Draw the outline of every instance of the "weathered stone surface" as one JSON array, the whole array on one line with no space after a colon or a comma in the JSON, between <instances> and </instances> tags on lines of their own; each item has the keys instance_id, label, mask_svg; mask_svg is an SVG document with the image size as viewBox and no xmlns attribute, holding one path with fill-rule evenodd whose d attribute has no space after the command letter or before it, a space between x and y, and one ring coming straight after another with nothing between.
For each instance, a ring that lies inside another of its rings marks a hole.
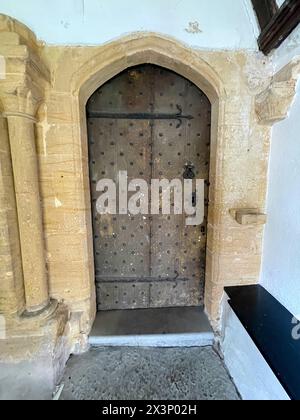
<instances>
[{"instance_id":1,"label":"weathered stone surface","mask_svg":"<svg viewBox=\"0 0 300 420\"><path fill-rule=\"evenodd\" d=\"M0 339L0 371L1 383L5 386L0 388L0 399L4 399L7 394L6 388L11 386L11 398L21 399L34 398L34 394L21 387L20 384L33 389L35 393L35 398L40 399L48 398L56 383L60 380L63 370L71 352L74 351L70 331L69 313L67 308L63 305L58 305L54 303L46 311L38 316L30 317L5 317L6 327L6 335L5 339ZM35 387L39 383L40 391ZM31 373L32 377L28 377L28 372Z\"/></svg>"},{"instance_id":2,"label":"weathered stone surface","mask_svg":"<svg viewBox=\"0 0 300 420\"><path fill-rule=\"evenodd\" d=\"M261 93L256 96L256 113L261 124L272 125L277 122L284 120L288 115L290 109L296 94L296 87L300 72L300 58L298 57L276 74L273 78L270 85Z\"/></svg>"},{"instance_id":3,"label":"weathered stone surface","mask_svg":"<svg viewBox=\"0 0 300 420\"><path fill-rule=\"evenodd\" d=\"M24 290L22 266L21 254L15 194L12 171L11 155L10 151L8 135L8 129L6 120L0 116L0 286L0 313L8 314L13 313L21 313L25 307Z\"/></svg>"},{"instance_id":4,"label":"weathered stone surface","mask_svg":"<svg viewBox=\"0 0 300 420\"><path fill-rule=\"evenodd\" d=\"M121 348L92 350L84 355L73 358L68 365L63 379L64 389L62 395L62 400L190 400L239 400L240 398L220 358L212 348L179 349L153 349L143 348L137 349Z\"/></svg>"}]
</instances>

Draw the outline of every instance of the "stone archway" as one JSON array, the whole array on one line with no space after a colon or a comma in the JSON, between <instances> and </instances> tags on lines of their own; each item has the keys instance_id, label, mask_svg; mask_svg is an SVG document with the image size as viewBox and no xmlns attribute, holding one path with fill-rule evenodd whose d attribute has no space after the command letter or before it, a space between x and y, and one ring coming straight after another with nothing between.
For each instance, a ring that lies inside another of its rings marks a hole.
<instances>
[{"instance_id":1,"label":"stone archway","mask_svg":"<svg viewBox=\"0 0 300 420\"><path fill-rule=\"evenodd\" d=\"M146 34L138 37L131 37L120 41L83 65L79 71L74 74L72 82L72 91L77 100L73 105L73 119L78 121L78 139L81 145L82 154L86 157L87 149L87 132L85 114L85 105L92 93L100 86L127 68L146 63L154 64L176 72L192 82L207 95L212 105L211 155L210 170L210 202L222 202L221 168L222 164L222 149L224 130L222 129L224 118L224 106L227 98L224 84L213 68L205 61L200 59L190 50L175 41L154 34ZM216 218L224 212L224 208L216 208L213 204L209 210L208 223L208 238L209 250L207 258L207 265L205 299L205 308L212 322L216 325L219 314L221 299L223 291L223 284L216 285L213 276L213 271L219 264L217 250L219 245L213 231ZM87 176L83 181L86 194L82 199L85 207L90 207L89 181ZM93 262L92 243L92 221L88 219L87 237L89 242L90 258ZM90 284L94 285L94 275L91 263ZM86 163L82 169L82 173L88 174L88 168Z\"/></svg>"}]
</instances>

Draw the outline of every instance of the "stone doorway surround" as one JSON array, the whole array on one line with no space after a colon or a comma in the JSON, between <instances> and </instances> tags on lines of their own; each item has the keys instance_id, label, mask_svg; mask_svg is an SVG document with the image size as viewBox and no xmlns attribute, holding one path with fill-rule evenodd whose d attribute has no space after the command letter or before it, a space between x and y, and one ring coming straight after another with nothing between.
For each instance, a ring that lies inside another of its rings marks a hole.
<instances>
[{"instance_id":1,"label":"stone doorway surround","mask_svg":"<svg viewBox=\"0 0 300 420\"><path fill-rule=\"evenodd\" d=\"M193 49L165 36L151 33L137 33L98 47L69 47L47 46L38 41L30 30L10 17L0 14L0 56L4 57L6 71L0 75L0 224L1 228L0 249L0 313L2 317L1 361L6 362L40 358L48 361L51 380L56 380L70 353L84 350L96 311L88 163L87 133L85 107L88 99L97 88L126 68L146 63L154 64L174 71L188 79L207 95L212 105L212 126L210 180L210 205L208 226L207 265L205 299L205 309L216 332L220 329L221 304L224 286L244 285L258 283L260 273L271 125L286 118L294 97L297 79L300 72L300 60L295 60L274 76L269 61L260 54L242 51L204 51Z\"/></svg>"}]
</instances>

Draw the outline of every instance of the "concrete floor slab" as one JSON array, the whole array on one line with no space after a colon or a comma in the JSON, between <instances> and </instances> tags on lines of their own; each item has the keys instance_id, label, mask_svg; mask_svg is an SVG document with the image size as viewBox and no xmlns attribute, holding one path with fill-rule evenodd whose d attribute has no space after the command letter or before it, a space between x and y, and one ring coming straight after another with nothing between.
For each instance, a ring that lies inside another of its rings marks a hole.
<instances>
[{"instance_id":1,"label":"concrete floor slab","mask_svg":"<svg viewBox=\"0 0 300 420\"><path fill-rule=\"evenodd\" d=\"M156 309L134 310L104 311L98 312L90 337L89 341L92 346L132 346L136 347L140 346L145 347L194 347L209 346L213 344L214 336L212 329L202 307L184 307L182 308L162 308Z\"/></svg>"},{"instance_id":2,"label":"concrete floor slab","mask_svg":"<svg viewBox=\"0 0 300 420\"><path fill-rule=\"evenodd\" d=\"M91 349L87 354L79 356L73 356L68 363L63 380L64 388L61 396L61 400L239 400L239 395L220 358L211 347L201 348L114 348Z\"/></svg>"}]
</instances>

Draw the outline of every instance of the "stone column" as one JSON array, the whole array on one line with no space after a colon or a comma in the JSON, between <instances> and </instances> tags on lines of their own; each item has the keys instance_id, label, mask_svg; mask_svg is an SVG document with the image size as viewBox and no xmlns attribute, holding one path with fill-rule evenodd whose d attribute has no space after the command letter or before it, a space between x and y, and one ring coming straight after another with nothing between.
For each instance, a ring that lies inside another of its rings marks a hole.
<instances>
[{"instance_id":1,"label":"stone column","mask_svg":"<svg viewBox=\"0 0 300 420\"><path fill-rule=\"evenodd\" d=\"M20 112L7 111L6 115L8 123L15 189L20 237L26 307L28 313L40 312L49 305L48 281L47 277L45 259L45 247L43 233L42 213L39 186L39 177L38 164L35 139L35 124L34 113L31 114Z\"/></svg>"},{"instance_id":2,"label":"stone column","mask_svg":"<svg viewBox=\"0 0 300 420\"><path fill-rule=\"evenodd\" d=\"M0 112L0 314L7 316L17 314L21 314L25 308L25 304L23 272L19 236L18 222L14 186L12 165L7 126L7 122Z\"/></svg>"},{"instance_id":3,"label":"stone column","mask_svg":"<svg viewBox=\"0 0 300 420\"><path fill-rule=\"evenodd\" d=\"M1 110L7 121L9 142L11 155L15 196L19 233L19 249L21 253L24 289L23 305L20 298L18 305L20 312L38 315L50 304L47 278L41 202L40 198L38 160L36 151L35 128L35 118L39 105L43 101L47 89L51 84L51 76L40 55L40 47L33 33L16 21L6 16L0 14L0 50L2 61L2 73L0 79L0 92ZM24 304L25 296L25 312L21 309Z\"/></svg>"}]
</instances>

